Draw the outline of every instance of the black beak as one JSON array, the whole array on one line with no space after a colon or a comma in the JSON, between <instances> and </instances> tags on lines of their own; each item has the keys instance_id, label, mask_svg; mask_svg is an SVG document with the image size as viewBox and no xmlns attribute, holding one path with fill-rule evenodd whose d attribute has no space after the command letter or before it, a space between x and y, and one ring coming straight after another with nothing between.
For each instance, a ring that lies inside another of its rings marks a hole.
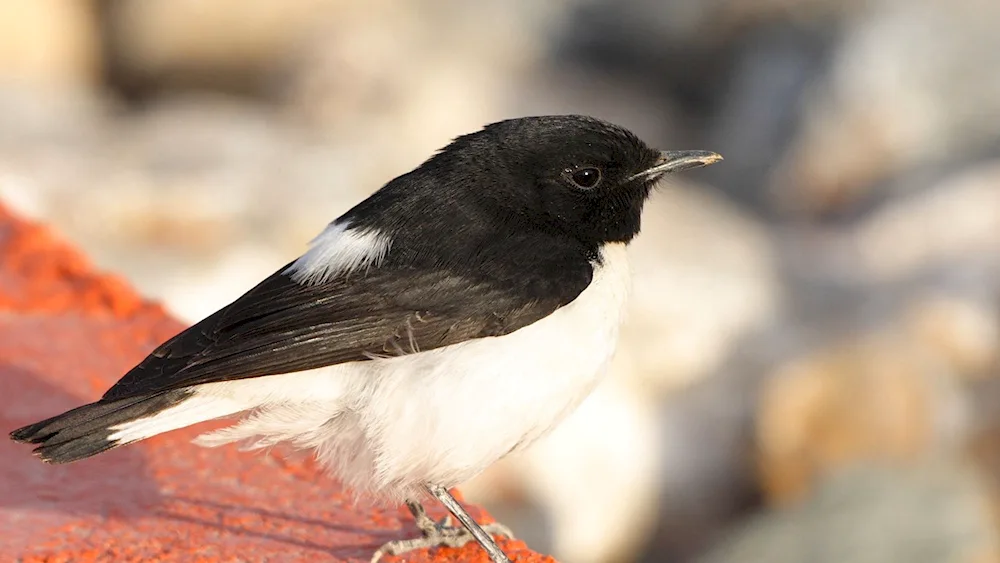
<instances>
[{"instance_id":1,"label":"black beak","mask_svg":"<svg viewBox=\"0 0 1000 563\"><path fill-rule=\"evenodd\" d=\"M710 165L723 160L722 156L714 152L694 150L690 151L662 151L652 167L631 177L630 180L641 178L646 179L654 179L665 174L687 170Z\"/></svg>"}]
</instances>

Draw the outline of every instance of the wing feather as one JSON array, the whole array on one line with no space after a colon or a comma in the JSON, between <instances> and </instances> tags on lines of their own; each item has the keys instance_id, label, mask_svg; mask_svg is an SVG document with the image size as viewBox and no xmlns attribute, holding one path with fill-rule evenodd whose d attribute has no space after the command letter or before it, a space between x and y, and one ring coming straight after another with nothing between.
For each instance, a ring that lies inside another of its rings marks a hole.
<instances>
[{"instance_id":1,"label":"wing feather","mask_svg":"<svg viewBox=\"0 0 1000 563\"><path fill-rule=\"evenodd\" d=\"M312 369L341 363L425 351L473 339L507 334L535 322L573 300L590 283L592 272L588 263L563 269L554 283L551 270L533 279L530 273L514 281L479 278L442 269L378 268L362 274L345 275L316 285L298 283L281 269L229 305L165 342L115 384L103 397L107 400L213 382L257 377Z\"/></svg>"}]
</instances>

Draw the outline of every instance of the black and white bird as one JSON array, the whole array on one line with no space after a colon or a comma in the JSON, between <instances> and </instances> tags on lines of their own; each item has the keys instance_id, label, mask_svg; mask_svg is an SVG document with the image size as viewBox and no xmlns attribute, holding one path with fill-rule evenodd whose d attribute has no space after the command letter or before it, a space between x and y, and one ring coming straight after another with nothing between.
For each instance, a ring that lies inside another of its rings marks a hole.
<instances>
[{"instance_id":1,"label":"black and white bird","mask_svg":"<svg viewBox=\"0 0 1000 563\"><path fill-rule=\"evenodd\" d=\"M202 421L240 415L230 426L201 435L195 442L206 447L238 442L258 449L281 443L313 451L322 465L349 487L383 501L406 502L424 536L386 544L374 557L434 545L461 545L475 538L497 563L509 559L447 491L550 431L592 391L613 354L629 285L626 245L639 233L642 208L654 185L667 173L708 165L722 158L711 151L654 151L627 129L585 116L543 116L500 121L458 138L414 170L396 178L330 224L305 253L220 310L162 344L107 391L100 400L12 432L13 440L35 444L37 456L49 463L67 463ZM465 528L432 522L420 504L429 494L441 501ZM487 530L506 533L496 524Z\"/></svg>"}]
</instances>

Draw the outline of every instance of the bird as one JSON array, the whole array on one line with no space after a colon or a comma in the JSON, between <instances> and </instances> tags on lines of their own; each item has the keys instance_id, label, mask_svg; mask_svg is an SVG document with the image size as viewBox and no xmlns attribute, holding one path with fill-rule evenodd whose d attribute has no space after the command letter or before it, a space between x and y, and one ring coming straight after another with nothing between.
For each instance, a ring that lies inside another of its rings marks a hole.
<instances>
[{"instance_id":1,"label":"bird","mask_svg":"<svg viewBox=\"0 0 1000 563\"><path fill-rule=\"evenodd\" d=\"M530 445L558 425L599 383L615 350L630 285L627 245L639 234L644 203L665 175L715 163L723 158L710 150L664 151L653 149L627 128L585 115L545 115L500 120L455 138L413 170L396 177L327 225L301 254L229 304L162 343L93 402L10 432L12 440L35 445L34 454L46 463L69 463L207 420L228 419L230 424L199 435L194 443L208 448L236 442L252 450L283 444L314 454L321 466L350 489L385 503L406 504L421 536L387 543L371 559L439 545L461 546L475 539L495 563L510 562L491 534L513 536L502 524L479 525L449 492L500 459ZM432 521L423 505L436 497L457 520Z\"/></svg>"}]
</instances>

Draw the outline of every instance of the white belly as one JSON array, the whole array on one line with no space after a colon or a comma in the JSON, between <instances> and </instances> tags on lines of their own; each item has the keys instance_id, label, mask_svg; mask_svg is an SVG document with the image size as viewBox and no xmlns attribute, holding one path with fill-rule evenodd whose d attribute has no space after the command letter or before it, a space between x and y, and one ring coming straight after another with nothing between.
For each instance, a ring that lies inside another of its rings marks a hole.
<instances>
[{"instance_id":1,"label":"white belly","mask_svg":"<svg viewBox=\"0 0 1000 563\"><path fill-rule=\"evenodd\" d=\"M598 382L615 349L629 285L629 271L624 244L605 246L602 265L596 267L592 283L573 302L531 325L503 337L486 338L406 356L348 364L304 372L255 379L252 386L240 381L204 385L197 394L262 405L256 412L237 425L200 437L199 444L214 445L239 440L255 439L251 446L262 447L285 441L301 448L315 448L319 459L351 488L393 500L413 496L424 482L451 487L468 480L514 449L526 446L550 430L586 397Z\"/></svg>"}]
</instances>

